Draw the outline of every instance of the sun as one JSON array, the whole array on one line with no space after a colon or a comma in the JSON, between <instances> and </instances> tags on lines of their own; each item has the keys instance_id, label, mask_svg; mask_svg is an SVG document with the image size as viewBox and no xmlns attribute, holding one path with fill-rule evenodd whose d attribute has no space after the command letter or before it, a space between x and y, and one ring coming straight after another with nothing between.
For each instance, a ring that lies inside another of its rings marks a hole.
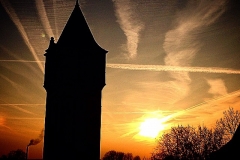
<instances>
[{"instance_id":1,"label":"sun","mask_svg":"<svg viewBox=\"0 0 240 160\"><path fill-rule=\"evenodd\" d=\"M147 118L149 119L145 119L145 121L141 123L140 128L140 132L138 133L142 136L151 138L155 138L160 134L158 133L164 129L164 123L163 125L161 119L155 118Z\"/></svg>"}]
</instances>

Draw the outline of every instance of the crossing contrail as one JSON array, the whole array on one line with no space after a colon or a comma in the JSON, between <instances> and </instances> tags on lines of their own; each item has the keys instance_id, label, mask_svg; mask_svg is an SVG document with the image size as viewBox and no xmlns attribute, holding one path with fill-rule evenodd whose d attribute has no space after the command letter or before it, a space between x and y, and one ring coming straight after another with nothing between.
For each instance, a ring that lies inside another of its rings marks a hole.
<instances>
[{"instance_id":1,"label":"crossing contrail","mask_svg":"<svg viewBox=\"0 0 240 160\"><path fill-rule=\"evenodd\" d=\"M212 73L229 74L240 74L240 70L236 70L227 68L209 67L190 67L174 66L156 65L148 65L130 64L107 64L106 66L109 68L121 69L130 70L148 71L158 71L156 72L163 71L181 72L191 72L198 73L196 72L205 73Z\"/></svg>"},{"instance_id":2,"label":"crossing contrail","mask_svg":"<svg viewBox=\"0 0 240 160\"><path fill-rule=\"evenodd\" d=\"M36 61L37 64L42 72L43 74L44 72L44 67L42 63L39 63L40 60L38 56L37 55L36 51L31 42L28 36L27 32L24 27L20 19L11 5L10 2L6 1L2 1L4 0L0 1L2 4L4 8L10 17L11 19L18 29L26 45L27 45L33 56Z\"/></svg>"}]
</instances>

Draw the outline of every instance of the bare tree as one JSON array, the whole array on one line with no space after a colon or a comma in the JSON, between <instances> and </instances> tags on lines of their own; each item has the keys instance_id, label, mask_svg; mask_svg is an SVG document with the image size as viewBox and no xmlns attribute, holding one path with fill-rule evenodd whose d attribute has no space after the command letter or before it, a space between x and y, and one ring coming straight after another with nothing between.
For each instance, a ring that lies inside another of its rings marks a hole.
<instances>
[{"instance_id":1,"label":"bare tree","mask_svg":"<svg viewBox=\"0 0 240 160\"><path fill-rule=\"evenodd\" d=\"M111 150L111 151L106 152L103 158L103 160L117 160L117 156L118 156L116 151L115 150Z\"/></svg>"},{"instance_id":2,"label":"bare tree","mask_svg":"<svg viewBox=\"0 0 240 160\"><path fill-rule=\"evenodd\" d=\"M132 153L125 153L122 160L133 160L133 156Z\"/></svg>"},{"instance_id":3,"label":"bare tree","mask_svg":"<svg viewBox=\"0 0 240 160\"><path fill-rule=\"evenodd\" d=\"M140 156L136 156L132 159L135 160L141 160Z\"/></svg>"},{"instance_id":4,"label":"bare tree","mask_svg":"<svg viewBox=\"0 0 240 160\"><path fill-rule=\"evenodd\" d=\"M236 111L231 107L229 107L229 109L223 112L223 117L216 121L216 130L220 130L224 131L225 137L224 137L226 142L230 140L234 134L237 128L240 123L240 113L237 109Z\"/></svg>"},{"instance_id":5,"label":"bare tree","mask_svg":"<svg viewBox=\"0 0 240 160\"><path fill-rule=\"evenodd\" d=\"M198 128L196 128L189 126L183 127L185 126L178 126L176 127L172 127L170 133L166 133L161 136L158 140L158 142L157 146L152 154L152 159L155 160L169 159L178 160L203 160L208 158L211 152L215 151L221 147L224 143L223 142L223 132L216 132L204 126L198 126Z\"/></svg>"},{"instance_id":6,"label":"bare tree","mask_svg":"<svg viewBox=\"0 0 240 160\"><path fill-rule=\"evenodd\" d=\"M15 160L25 160L25 157L26 155L24 151L20 149L15 150L11 151L8 153L8 159Z\"/></svg>"},{"instance_id":7,"label":"bare tree","mask_svg":"<svg viewBox=\"0 0 240 160\"><path fill-rule=\"evenodd\" d=\"M132 153L130 153L118 152L114 150L113 150L106 152L103 158L103 160L133 160L133 156Z\"/></svg>"},{"instance_id":8,"label":"bare tree","mask_svg":"<svg viewBox=\"0 0 240 160\"><path fill-rule=\"evenodd\" d=\"M234 109L230 107L229 109L223 112L223 116L220 120L216 121L216 126L213 130L208 128L204 126L199 126L196 128L188 126L186 127L180 126L172 127L169 133L166 133L159 137L157 145L154 149L151 159L154 160L181 160L192 159L201 160L208 159L211 153L218 150L230 140L234 134L237 128L240 124L240 111L234 111Z\"/></svg>"}]
</instances>

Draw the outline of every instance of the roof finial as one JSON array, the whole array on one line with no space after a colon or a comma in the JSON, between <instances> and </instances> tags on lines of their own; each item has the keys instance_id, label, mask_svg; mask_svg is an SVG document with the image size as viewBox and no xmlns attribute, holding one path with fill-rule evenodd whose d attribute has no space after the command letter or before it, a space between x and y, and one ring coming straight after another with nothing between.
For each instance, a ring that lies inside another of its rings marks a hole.
<instances>
[{"instance_id":1,"label":"roof finial","mask_svg":"<svg viewBox=\"0 0 240 160\"><path fill-rule=\"evenodd\" d=\"M76 6L79 6L79 4L78 0L76 0Z\"/></svg>"}]
</instances>

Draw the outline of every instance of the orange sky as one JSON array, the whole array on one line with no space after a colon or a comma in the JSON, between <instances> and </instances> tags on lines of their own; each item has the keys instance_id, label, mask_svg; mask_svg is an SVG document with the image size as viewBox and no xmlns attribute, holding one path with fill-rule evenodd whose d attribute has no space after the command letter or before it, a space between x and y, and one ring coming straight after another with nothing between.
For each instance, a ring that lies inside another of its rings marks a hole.
<instances>
[{"instance_id":1,"label":"orange sky","mask_svg":"<svg viewBox=\"0 0 240 160\"><path fill-rule=\"evenodd\" d=\"M81 8L97 43L107 51L106 85L102 92L102 112L101 149L102 155L107 151L112 150L130 152L134 155L149 157L155 145L155 138L143 136L140 128L144 126L150 126L147 130L158 128L160 134L177 125L206 125L213 128L216 121L222 116L222 112L232 107L236 110L240 109L239 105L240 89L239 83L240 79L240 67L239 63L240 55L240 34L239 27L240 5L238 1L230 0L223 0L209 1L205 0L189 1L165 0L141 1L135 0L91 1L79 0ZM75 4L75 0L26 1L20 0L0 0L0 110L0 155L19 148L25 151L26 147L31 139L38 138L44 126L45 106L46 93L43 87L44 65L45 58L43 55L49 44L50 37L54 37L57 41ZM39 143L29 147L29 158L42 158L43 141Z\"/></svg>"}]
</instances>

